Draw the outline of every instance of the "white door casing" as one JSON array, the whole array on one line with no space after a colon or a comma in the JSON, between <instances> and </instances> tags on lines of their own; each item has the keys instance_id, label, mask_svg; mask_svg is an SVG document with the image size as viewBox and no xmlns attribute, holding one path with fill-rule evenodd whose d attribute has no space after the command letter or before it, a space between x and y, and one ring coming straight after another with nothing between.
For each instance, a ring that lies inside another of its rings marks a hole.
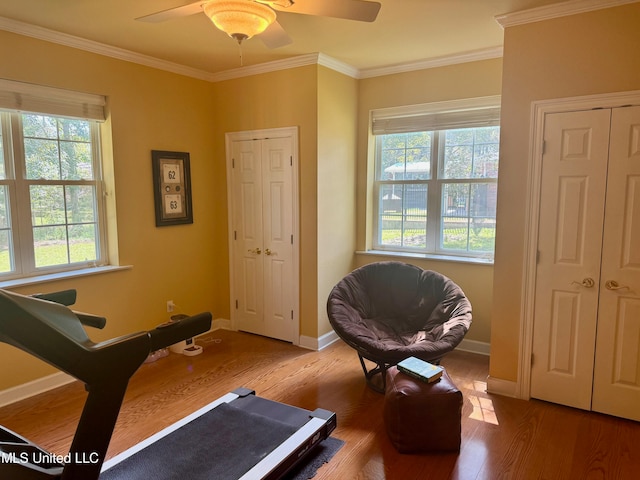
<instances>
[{"instance_id":1,"label":"white door casing","mask_svg":"<svg viewBox=\"0 0 640 480\"><path fill-rule=\"evenodd\" d=\"M640 106L620 108L545 114L543 125L544 139L538 180L539 220L536 249L537 265L531 265L536 275L533 285L531 271L527 276L522 339L531 338L532 364L527 372L526 342L521 350L521 381L530 379L530 396L640 421L640 254L635 246L640 244ZM535 230L532 215L529 229ZM528 254L532 259L531 243Z\"/></svg>"},{"instance_id":2,"label":"white door casing","mask_svg":"<svg viewBox=\"0 0 640 480\"><path fill-rule=\"evenodd\" d=\"M531 106L531 126L527 175L527 183L526 202L524 210L523 260L521 284L522 307L520 313L518 351L518 374L515 382L491 377L487 378L489 391L523 399L530 399L532 348L536 276L537 269L538 229L540 210L542 160L544 145L543 138L546 115L557 113L640 104L640 90L636 91L621 92L535 101Z\"/></svg>"},{"instance_id":3,"label":"white door casing","mask_svg":"<svg viewBox=\"0 0 640 480\"><path fill-rule=\"evenodd\" d=\"M227 134L227 177L229 204L229 228L231 295L231 318L233 328L297 343L299 335L298 304L297 177L297 128L284 128Z\"/></svg>"}]
</instances>

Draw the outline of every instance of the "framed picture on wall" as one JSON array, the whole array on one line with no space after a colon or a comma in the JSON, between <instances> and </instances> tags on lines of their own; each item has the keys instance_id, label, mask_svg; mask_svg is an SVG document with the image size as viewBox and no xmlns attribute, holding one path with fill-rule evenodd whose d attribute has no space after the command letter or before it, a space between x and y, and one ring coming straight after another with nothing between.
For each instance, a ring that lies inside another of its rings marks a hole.
<instances>
[{"instance_id":1,"label":"framed picture on wall","mask_svg":"<svg viewBox=\"0 0 640 480\"><path fill-rule=\"evenodd\" d=\"M193 218L191 200L190 169L190 153L152 150L152 164L154 188L156 227L193 223Z\"/></svg>"}]
</instances>

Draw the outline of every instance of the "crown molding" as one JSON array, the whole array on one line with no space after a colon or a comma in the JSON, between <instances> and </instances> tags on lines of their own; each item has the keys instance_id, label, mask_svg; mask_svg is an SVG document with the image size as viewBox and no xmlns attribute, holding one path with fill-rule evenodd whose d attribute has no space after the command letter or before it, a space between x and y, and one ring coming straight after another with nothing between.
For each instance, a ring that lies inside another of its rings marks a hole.
<instances>
[{"instance_id":1,"label":"crown molding","mask_svg":"<svg viewBox=\"0 0 640 480\"><path fill-rule=\"evenodd\" d=\"M416 62L361 70L322 53L313 53L270 62L213 73L171 62L117 47L22 22L4 17L0 17L0 29L5 31L113 58L210 82L216 82L309 65L321 65L356 79L366 78L425 69L487 59L502 57L502 47L496 47L459 54L428 59Z\"/></svg>"},{"instance_id":2,"label":"crown molding","mask_svg":"<svg viewBox=\"0 0 640 480\"><path fill-rule=\"evenodd\" d=\"M303 55L254 65L227 70L217 73L211 74L209 81L216 82L256 75L266 73L309 65L315 65L318 61L318 53Z\"/></svg>"},{"instance_id":3,"label":"crown molding","mask_svg":"<svg viewBox=\"0 0 640 480\"><path fill-rule=\"evenodd\" d=\"M121 60L200 79L210 81L211 73L160 59L109 45L22 22L0 16L0 29L10 32L86 51Z\"/></svg>"},{"instance_id":4,"label":"crown molding","mask_svg":"<svg viewBox=\"0 0 640 480\"><path fill-rule=\"evenodd\" d=\"M433 58L411 63L401 64L365 69L360 70L358 78L368 78L407 72L445 66L489 59L500 58L503 56L503 46L497 46L484 49L478 50L452 55Z\"/></svg>"},{"instance_id":5,"label":"crown molding","mask_svg":"<svg viewBox=\"0 0 640 480\"><path fill-rule=\"evenodd\" d=\"M318 64L326 67L343 74L355 78L359 78L360 72L357 68L322 53L319 53L319 59Z\"/></svg>"},{"instance_id":6,"label":"crown molding","mask_svg":"<svg viewBox=\"0 0 640 480\"><path fill-rule=\"evenodd\" d=\"M562 17L572 15L619 6L632 3L636 3L640 0L570 0L565 2L499 15L495 17L496 21L504 28Z\"/></svg>"},{"instance_id":7,"label":"crown molding","mask_svg":"<svg viewBox=\"0 0 640 480\"><path fill-rule=\"evenodd\" d=\"M228 70L211 75L210 81L217 82L265 73L310 65L321 65L336 71L352 77L357 78L358 72L356 68L322 53L312 53L293 57L281 60L273 61L255 65Z\"/></svg>"}]
</instances>

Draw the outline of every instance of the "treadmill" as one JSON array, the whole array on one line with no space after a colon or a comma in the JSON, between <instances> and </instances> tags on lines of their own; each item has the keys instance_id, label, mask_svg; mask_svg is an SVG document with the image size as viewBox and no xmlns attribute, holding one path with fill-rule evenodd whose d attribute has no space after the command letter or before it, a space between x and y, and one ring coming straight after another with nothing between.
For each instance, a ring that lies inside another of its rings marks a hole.
<instances>
[{"instance_id":1,"label":"treadmill","mask_svg":"<svg viewBox=\"0 0 640 480\"><path fill-rule=\"evenodd\" d=\"M165 480L176 478L172 468L182 471L192 465L207 478L237 480L261 479L274 480L286 474L333 431L336 425L336 414L319 408L313 412L258 397L251 389L239 388L212 402L203 408L105 463L105 458L129 380L151 352L203 333L210 329L212 317L210 313L202 313L174 322L169 322L149 331L134 333L95 344L88 338L84 326L104 329L106 318L74 311L69 308L76 300L75 289L27 297L0 289L0 340L35 356L85 383L88 396L68 454L63 456L50 453L17 433L0 426L0 477L15 480L124 480L144 479ZM229 466L208 465L202 452L188 450L175 454L182 447L181 438L189 438L189 432L203 421L208 432L220 432L222 437L195 442L202 448L223 449L222 458ZM272 432L281 431L277 444L251 446L253 426L268 433L265 437L278 437ZM244 471L236 470L241 463Z\"/></svg>"}]
</instances>

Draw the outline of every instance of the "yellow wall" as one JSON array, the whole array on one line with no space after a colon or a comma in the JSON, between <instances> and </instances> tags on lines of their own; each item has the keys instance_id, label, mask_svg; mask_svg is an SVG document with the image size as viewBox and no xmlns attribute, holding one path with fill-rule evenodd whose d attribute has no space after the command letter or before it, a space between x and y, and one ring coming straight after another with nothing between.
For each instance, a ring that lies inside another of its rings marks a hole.
<instances>
[{"instance_id":1,"label":"yellow wall","mask_svg":"<svg viewBox=\"0 0 640 480\"><path fill-rule=\"evenodd\" d=\"M370 246L370 224L372 199L367 196L373 179L373 171L367 163L367 154L369 150L369 116L371 110L389 107L495 95L499 95L501 90L502 63L501 59L493 59L361 80L359 87L358 127L357 204L357 246L360 251ZM489 265L477 265L411 258L404 260L424 268L439 271L459 284L471 301L473 308L473 323L466 339L489 343L491 327L491 305L493 277L493 267ZM364 255L358 255L356 266L377 261L395 259L399 258Z\"/></svg>"},{"instance_id":2,"label":"yellow wall","mask_svg":"<svg viewBox=\"0 0 640 480\"><path fill-rule=\"evenodd\" d=\"M325 305L329 289L351 268L355 246L354 219L355 131L357 95L357 80L321 66L307 66L235 79L213 84L216 105L213 131L216 157L224 158L224 135L229 132L292 126L299 127L300 275L300 335L315 338L330 331ZM228 263L228 251L220 252ZM226 211L220 213L226 221Z\"/></svg>"},{"instance_id":3,"label":"yellow wall","mask_svg":"<svg viewBox=\"0 0 640 480\"><path fill-rule=\"evenodd\" d=\"M546 99L640 89L640 34L640 3L506 28L504 58L359 80L314 65L211 84L207 82L0 31L0 77L107 96L112 129L113 173L116 201L119 263L133 268L123 271L14 289L22 294L71 288L78 289L77 309L105 315L109 321L106 330L91 332L96 341L151 327L166 320L165 301L174 300L183 313L211 311L215 317L229 318L227 210L224 134L228 132L298 125L300 137L300 276L301 336L317 337L329 331L323 307L330 286L352 267L387 258L360 255L353 261L352 249L366 250L370 236L369 226L371 169L367 166L369 111L376 108L502 94L502 122L496 259L494 267L421 260L411 262L445 273L462 286L474 305L474 323L467 339L491 342L491 377L514 381L517 377L523 261L524 210L526 201L531 102ZM150 155L151 149L185 151L191 154L194 225L155 228ZM8 345L0 344L0 362L21 367L0 371L0 390L56 371ZM333 212L342 207L343 214L337 220ZM355 196L349 189L355 183Z\"/></svg>"},{"instance_id":4,"label":"yellow wall","mask_svg":"<svg viewBox=\"0 0 640 480\"><path fill-rule=\"evenodd\" d=\"M212 84L215 100L214 123L209 134L214 142L214 156L224 164L225 154L224 133L261 129L295 126L299 127L299 180L300 276L300 335L317 336L317 181L317 89L318 65L311 65L287 70L266 73ZM223 183L221 187L220 209L216 213L221 217L220 234L227 238L226 187ZM228 249L225 243L225 248L217 253L226 265L219 273L228 277ZM224 180L226 173L223 165L215 174ZM224 295L229 296L228 284ZM225 318L230 318L228 309Z\"/></svg>"},{"instance_id":5,"label":"yellow wall","mask_svg":"<svg viewBox=\"0 0 640 480\"><path fill-rule=\"evenodd\" d=\"M346 273L352 270L355 247L355 212L356 136L357 100L358 84L356 80L321 66L319 70L317 191L318 199L318 253L317 257L318 271L317 312L317 333L314 337L323 335L331 331L326 310L326 302L331 289Z\"/></svg>"},{"instance_id":6,"label":"yellow wall","mask_svg":"<svg viewBox=\"0 0 640 480\"><path fill-rule=\"evenodd\" d=\"M119 260L122 265L133 265L130 270L37 285L16 289L21 294L73 288L78 290L76 309L106 316L109 321L104 331L91 331L90 335L95 341L153 327L167 320L166 300L174 300L179 310L188 313L211 311L216 318L228 314L228 299L225 293L229 266L220 260L217 252L227 250L225 217L219 212L226 212L224 158L215 155L212 131L212 113L215 109L213 92L210 83L0 31L0 78L9 79L104 95L108 97L112 134L117 220ZM150 153L152 149L190 152L194 224L157 228L155 224ZM0 344L0 364L13 367L0 370L0 390L53 373L54 369L7 344Z\"/></svg>"},{"instance_id":7,"label":"yellow wall","mask_svg":"<svg viewBox=\"0 0 640 480\"><path fill-rule=\"evenodd\" d=\"M491 335L491 377L512 381L517 381L523 268L524 239L531 105L533 101L640 89L640 3L505 28L503 71L501 150L497 221L498 226L494 278Z\"/></svg>"},{"instance_id":8,"label":"yellow wall","mask_svg":"<svg viewBox=\"0 0 640 480\"><path fill-rule=\"evenodd\" d=\"M225 132L294 126L299 128L300 254L300 335L318 337L317 189L318 66L314 65L215 83L210 83L28 38L0 32L0 77L104 95L108 97L113 149L119 264L134 266L130 270L15 289L19 294L74 288L78 289L78 301L74 308L108 317L108 326L104 331L90 332L95 341L138 330L151 328L167 319L166 300L174 300L180 312L212 311L214 318L230 318L228 234L225 153ZM190 152L193 196L194 225L155 228L150 153L152 149ZM0 390L55 372L52 368L8 345L0 344L0 361L19 365L20 369L0 372ZM323 77L328 89L341 83L327 69ZM323 147L322 154L328 156L329 150Z\"/></svg>"}]
</instances>

